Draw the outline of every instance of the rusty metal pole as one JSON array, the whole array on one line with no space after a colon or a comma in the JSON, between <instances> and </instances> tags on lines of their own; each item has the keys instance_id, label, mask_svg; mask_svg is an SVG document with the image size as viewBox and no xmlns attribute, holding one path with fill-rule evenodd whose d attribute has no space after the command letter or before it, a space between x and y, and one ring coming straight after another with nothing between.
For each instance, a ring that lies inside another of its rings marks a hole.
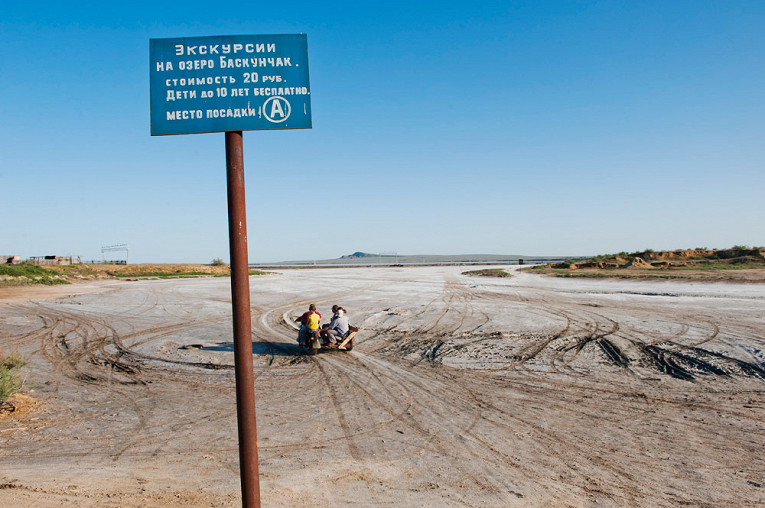
<instances>
[{"instance_id":1,"label":"rusty metal pole","mask_svg":"<svg viewBox=\"0 0 765 508\"><path fill-rule=\"evenodd\" d=\"M231 282L233 317L236 393L242 505L247 508L260 508L260 498L253 366L252 357L252 348L246 215L242 131L225 131L230 252L231 264Z\"/></svg>"}]
</instances>

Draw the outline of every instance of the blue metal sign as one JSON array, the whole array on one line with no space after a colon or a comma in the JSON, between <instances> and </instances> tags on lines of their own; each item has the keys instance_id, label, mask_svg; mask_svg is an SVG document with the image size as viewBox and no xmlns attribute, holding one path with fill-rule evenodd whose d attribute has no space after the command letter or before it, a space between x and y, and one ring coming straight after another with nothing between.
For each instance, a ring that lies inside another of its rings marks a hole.
<instances>
[{"instance_id":1,"label":"blue metal sign","mask_svg":"<svg viewBox=\"0 0 765 508\"><path fill-rule=\"evenodd\" d=\"M312 128L307 43L306 34L290 35L253 35L150 39L150 79L151 135L162 135L251 130Z\"/></svg>"}]
</instances>

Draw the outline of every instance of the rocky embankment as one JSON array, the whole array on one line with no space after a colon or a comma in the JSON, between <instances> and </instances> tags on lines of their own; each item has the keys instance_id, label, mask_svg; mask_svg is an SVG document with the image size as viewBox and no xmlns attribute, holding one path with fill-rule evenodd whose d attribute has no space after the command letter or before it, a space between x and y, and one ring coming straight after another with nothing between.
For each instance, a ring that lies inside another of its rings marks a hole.
<instances>
[{"instance_id":1,"label":"rocky embankment","mask_svg":"<svg viewBox=\"0 0 765 508\"><path fill-rule=\"evenodd\" d=\"M534 272L566 277L644 278L653 279L686 279L716 281L765 282L765 248L734 247L729 249L696 249L665 251L647 250L640 252L598 256L585 260L568 261L560 263L553 263L532 268Z\"/></svg>"},{"instance_id":2,"label":"rocky embankment","mask_svg":"<svg viewBox=\"0 0 765 508\"><path fill-rule=\"evenodd\" d=\"M559 269L569 269L573 270L587 268L611 269L616 268L639 268L643 269L660 268L674 268L687 267L703 269L713 265L765 265L765 249L757 248L732 248L721 250L707 250L701 249L666 251L658 251L648 250L641 252L629 253L621 253L613 255L599 256L580 262L567 262L548 264L546 268Z\"/></svg>"}]
</instances>

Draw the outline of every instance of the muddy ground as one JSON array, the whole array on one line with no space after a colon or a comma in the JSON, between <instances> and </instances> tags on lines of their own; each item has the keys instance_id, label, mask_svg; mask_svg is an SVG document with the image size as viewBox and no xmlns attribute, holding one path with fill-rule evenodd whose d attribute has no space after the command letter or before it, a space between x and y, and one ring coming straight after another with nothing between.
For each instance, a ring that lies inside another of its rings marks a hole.
<instances>
[{"instance_id":1,"label":"muddy ground","mask_svg":"<svg viewBox=\"0 0 765 508\"><path fill-rule=\"evenodd\" d=\"M278 275L251 277L262 506L762 506L765 494L765 285L666 281L573 280L518 273L510 279L461 276L461 267L286 270ZM235 506L240 504L234 394L229 278L136 281L48 288L18 288L0 299L0 349L19 351L30 360L36 388L21 414L0 417L0 506ZM348 308L352 323L361 328L353 352L302 356L289 317L301 314L312 301L326 317L333 302Z\"/></svg>"}]
</instances>

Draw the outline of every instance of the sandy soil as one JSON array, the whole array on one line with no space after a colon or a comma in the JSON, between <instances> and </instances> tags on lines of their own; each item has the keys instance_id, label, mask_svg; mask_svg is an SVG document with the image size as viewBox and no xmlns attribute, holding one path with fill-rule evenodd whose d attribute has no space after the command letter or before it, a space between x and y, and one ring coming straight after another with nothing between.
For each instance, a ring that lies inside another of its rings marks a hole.
<instances>
[{"instance_id":1,"label":"sandy soil","mask_svg":"<svg viewBox=\"0 0 765 508\"><path fill-rule=\"evenodd\" d=\"M120 283L113 280L92 280L85 283L79 283L53 286L37 285L32 285L0 287L0 304L6 304L12 301L24 301L40 299L49 299L59 297L73 297L77 295L103 291L105 286L110 286ZM0 328L0 337L2 337L3 330Z\"/></svg>"},{"instance_id":2,"label":"sandy soil","mask_svg":"<svg viewBox=\"0 0 765 508\"><path fill-rule=\"evenodd\" d=\"M756 284L562 279L522 273L507 279L462 276L460 267L295 270L251 279L262 501L264 506L762 506L765 501L765 286ZM228 278L117 282L80 292L77 286L38 289L0 300L0 349L17 349L32 362L36 404L21 414L0 417L0 506L235 506L240 503ZM361 327L354 351L300 356L288 317L300 314L312 301L326 317L333 302L347 307L353 324Z\"/></svg>"}]
</instances>

